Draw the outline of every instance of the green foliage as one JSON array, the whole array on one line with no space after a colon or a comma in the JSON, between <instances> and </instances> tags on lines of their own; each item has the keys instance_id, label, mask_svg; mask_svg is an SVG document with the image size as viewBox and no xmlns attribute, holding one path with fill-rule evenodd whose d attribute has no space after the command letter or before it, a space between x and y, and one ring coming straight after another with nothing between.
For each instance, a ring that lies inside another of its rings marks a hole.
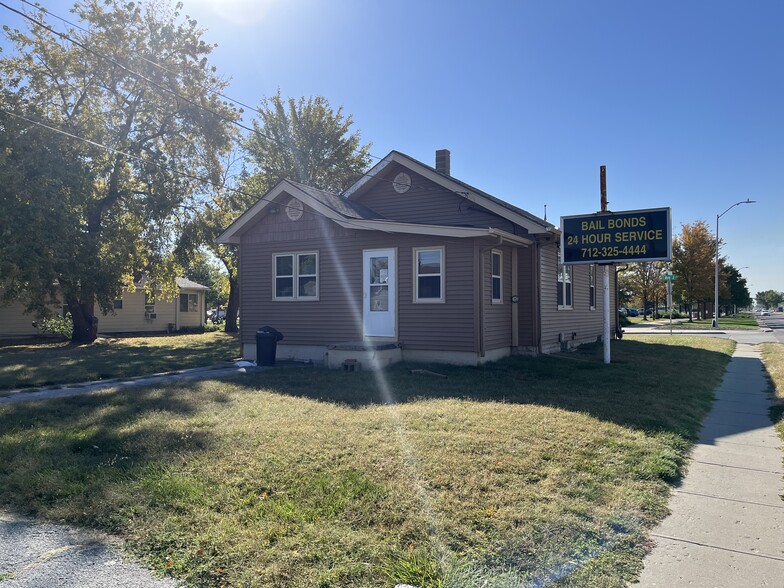
<instances>
[{"instance_id":1,"label":"green foliage","mask_svg":"<svg viewBox=\"0 0 784 588\"><path fill-rule=\"evenodd\" d=\"M677 277L673 287L674 293L687 305L712 299L714 290L715 244L715 238L705 221L699 220L691 224L683 224L681 235L673 238L672 262L671 268Z\"/></svg>"},{"instance_id":2,"label":"green foliage","mask_svg":"<svg viewBox=\"0 0 784 588\"><path fill-rule=\"evenodd\" d=\"M0 60L0 86L6 89L0 99L5 110L94 142L89 144L6 114L0 122L0 176L0 229L3 243L35 243L35 247L3 247L0 281L8 296L21 299L28 308L43 309L56 289L74 314L74 341L92 341L96 335L95 304L105 310L140 270L165 293L172 293L178 268L171 255L172 234L183 206L196 204L208 188L197 177L220 178L220 158L232 144L231 123L239 114L208 92L224 89L227 82L216 76L208 60L212 47L202 41L202 29L163 2L126 3L121 0L79 0L72 10L85 28L70 27L66 34L92 50L87 50L31 23L29 31L5 30L13 50ZM45 12L32 9L37 20L47 19ZM26 184L28 170L32 170L33 182Z\"/></svg>"},{"instance_id":3,"label":"green foliage","mask_svg":"<svg viewBox=\"0 0 784 588\"><path fill-rule=\"evenodd\" d=\"M69 312L64 316L57 315L39 320L39 328L41 332L60 336L66 339L71 339L73 332L73 321Z\"/></svg>"},{"instance_id":4,"label":"green foliage","mask_svg":"<svg viewBox=\"0 0 784 588\"><path fill-rule=\"evenodd\" d=\"M771 290L757 292L755 299L757 303L767 309L775 308L784 301L784 292L782 292Z\"/></svg>"},{"instance_id":5,"label":"green foliage","mask_svg":"<svg viewBox=\"0 0 784 588\"><path fill-rule=\"evenodd\" d=\"M323 96L284 100L278 92L274 97L263 100L258 109L259 117L252 122L256 132L246 138L244 145L250 161L250 170L245 170L239 183L241 190L214 194L212 206L203 209L192 215L180 240L178 251L181 259L187 259L205 245L225 266L228 276L228 301L226 315L226 332L236 331L236 319L239 301L237 251L233 248L215 243L216 237L280 180L285 178L325 190L340 192L357 179L370 167L369 144L362 145L359 131L351 131L353 120L351 115L345 116L341 107L335 111Z\"/></svg>"},{"instance_id":6,"label":"green foliage","mask_svg":"<svg viewBox=\"0 0 784 588\"><path fill-rule=\"evenodd\" d=\"M209 254L199 250L190 261L189 265L185 269L185 277L210 288L205 294L206 308L225 307L228 301L229 291L228 277L225 270L219 264L214 257Z\"/></svg>"}]
</instances>

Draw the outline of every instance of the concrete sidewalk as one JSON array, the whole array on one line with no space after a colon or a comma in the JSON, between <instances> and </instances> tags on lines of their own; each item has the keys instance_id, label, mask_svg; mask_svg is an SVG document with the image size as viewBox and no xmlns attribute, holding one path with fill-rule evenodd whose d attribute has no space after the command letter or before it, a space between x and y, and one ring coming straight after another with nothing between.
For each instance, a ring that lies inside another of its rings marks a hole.
<instances>
[{"instance_id":1,"label":"concrete sidewalk","mask_svg":"<svg viewBox=\"0 0 784 588\"><path fill-rule=\"evenodd\" d=\"M759 354L752 345L738 344L693 453L687 476L674 492L669 505L672 514L651 533L657 545L646 559L639 586L646 587L739 588L773 586L784 587L784 512L781 445L768 414L770 403L769 386Z\"/></svg>"}]
</instances>

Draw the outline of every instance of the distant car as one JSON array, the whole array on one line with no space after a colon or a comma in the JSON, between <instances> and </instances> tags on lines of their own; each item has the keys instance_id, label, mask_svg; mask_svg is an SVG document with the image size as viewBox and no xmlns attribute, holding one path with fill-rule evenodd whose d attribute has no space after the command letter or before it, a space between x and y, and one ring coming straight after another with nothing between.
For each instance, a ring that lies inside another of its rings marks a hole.
<instances>
[{"instance_id":1,"label":"distant car","mask_svg":"<svg viewBox=\"0 0 784 588\"><path fill-rule=\"evenodd\" d=\"M639 314L638 310L634 309L627 309L628 315L628 316L633 317L637 317Z\"/></svg>"},{"instance_id":2,"label":"distant car","mask_svg":"<svg viewBox=\"0 0 784 588\"><path fill-rule=\"evenodd\" d=\"M214 324L219 324L225 320L226 314L225 310L221 309L208 309L206 315L207 313L207 319L211 321Z\"/></svg>"},{"instance_id":3,"label":"distant car","mask_svg":"<svg viewBox=\"0 0 784 588\"><path fill-rule=\"evenodd\" d=\"M760 312L760 316L770 316L770 312L767 310L763 310Z\"/></svg>"}]
</instances>

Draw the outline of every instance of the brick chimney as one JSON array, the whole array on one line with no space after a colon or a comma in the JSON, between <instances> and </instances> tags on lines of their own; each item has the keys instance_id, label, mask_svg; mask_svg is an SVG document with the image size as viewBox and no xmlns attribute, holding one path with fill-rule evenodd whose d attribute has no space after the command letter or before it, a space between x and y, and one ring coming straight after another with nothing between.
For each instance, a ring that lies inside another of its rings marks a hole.
<instances>
[{"instance_id":1,"label":"brick chimney","mask_svg":"<svg viewBox=\"0 0 784 588\"><path fill-rule=\"evenodd\" d=\"M435 156L436 160L435 169L440 173L447 176L451 175L450 172L450 151L446 149L436 150Z\"/></svg>"}]
</instances>

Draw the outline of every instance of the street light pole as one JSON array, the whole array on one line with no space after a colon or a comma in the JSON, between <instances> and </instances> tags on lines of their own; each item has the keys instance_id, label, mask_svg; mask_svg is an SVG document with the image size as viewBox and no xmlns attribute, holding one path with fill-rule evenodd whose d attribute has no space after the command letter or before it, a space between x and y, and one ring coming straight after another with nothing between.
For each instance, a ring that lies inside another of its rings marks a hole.
<instances>
[{"instance_id":1,"label":"street light pole","mask_svg":"<svg viewBox=\"0 0 784 588\"><path fill-rule=\"evenodd\" d=\"M735 203L720 214L717 214L716 221L716 234L715 257L715 280L714 313L713 328L719 328L719 242L719 219L737 205L754 203L757 201L752 201L747 198L747 200Z\"/></svg>"}]
</instances>

